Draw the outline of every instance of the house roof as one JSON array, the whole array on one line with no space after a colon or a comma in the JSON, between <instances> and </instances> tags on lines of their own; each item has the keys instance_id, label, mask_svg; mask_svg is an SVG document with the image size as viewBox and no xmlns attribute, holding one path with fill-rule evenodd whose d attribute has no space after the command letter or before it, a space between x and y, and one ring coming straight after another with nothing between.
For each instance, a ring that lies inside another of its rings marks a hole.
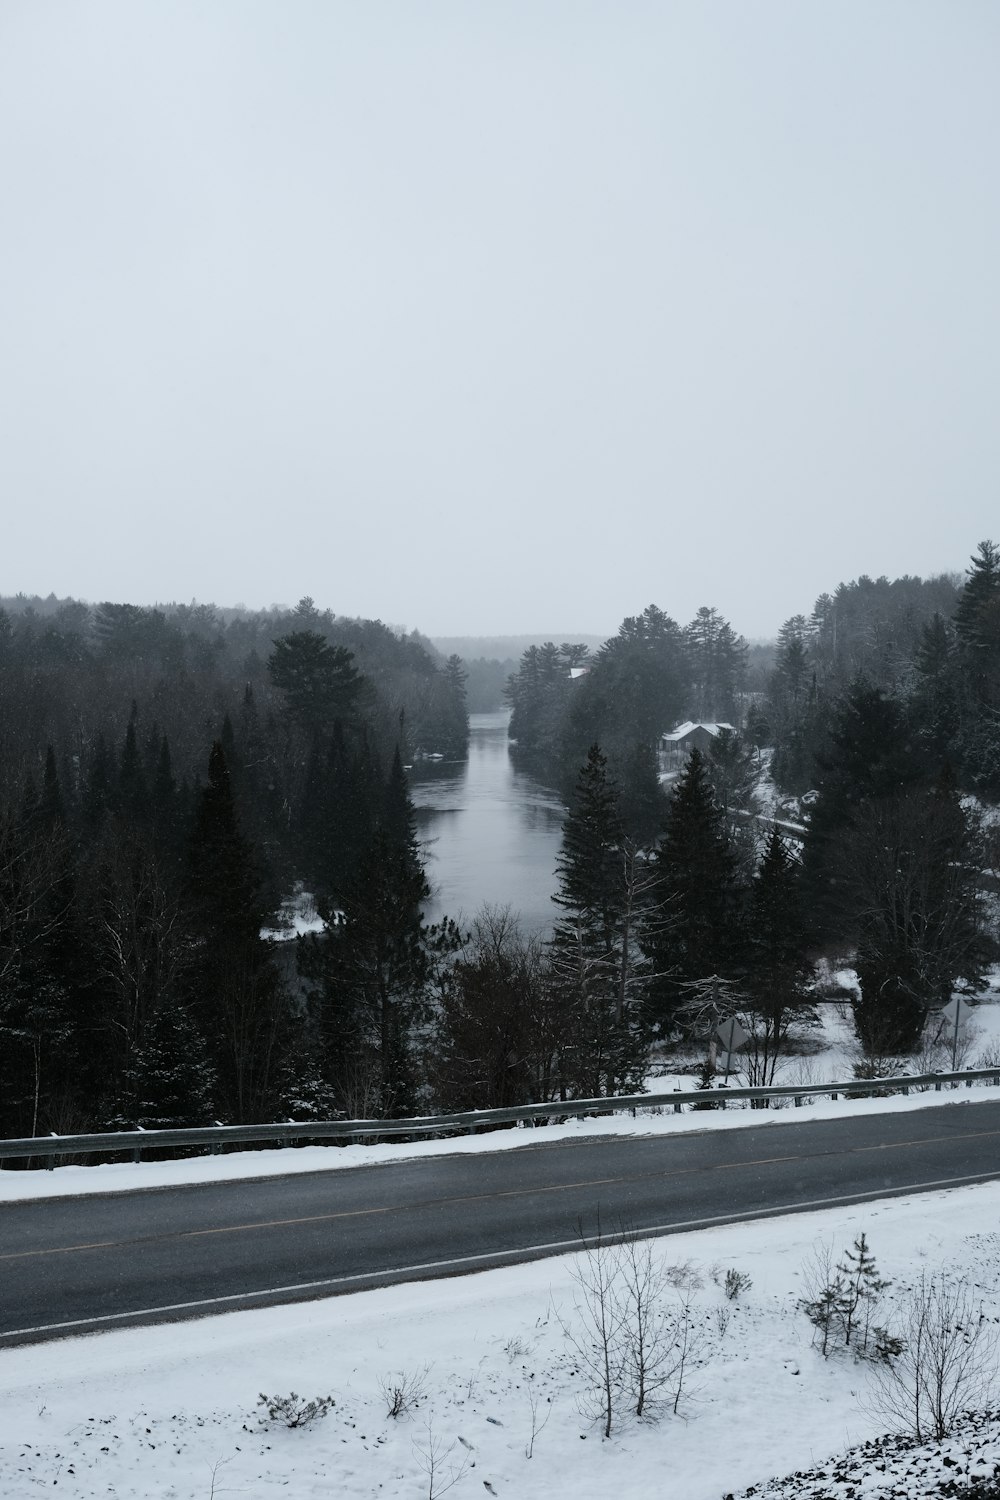
<instances>
[{"instance_id":1,"label":"house roof","mask_svg":"<svg viewBox=\"0 0 1000 1500\"><path fill-rule=\"evenodd\" d=\"M672 731L664 734L661 738L664 743L678 743L689 736L691 732L699 728L706 731L714 737L724 730L733 731L733 727L730 723L720 722L686 721Z\"/></svg>"}]
</instances>

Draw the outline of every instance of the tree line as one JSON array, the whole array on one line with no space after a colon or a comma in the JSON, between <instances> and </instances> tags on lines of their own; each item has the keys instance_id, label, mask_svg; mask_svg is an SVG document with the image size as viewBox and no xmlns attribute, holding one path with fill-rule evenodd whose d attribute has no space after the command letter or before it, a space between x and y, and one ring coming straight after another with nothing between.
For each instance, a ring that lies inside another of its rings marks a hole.
<instances>
[{"instance_id":1,"label":"tree line","mask_svg":"<svg viewBox=\"0 0 1000 1500\"><path fill-rule=\"evenodd\" d=\"M349 1015L359 1054L378 1059L375 1113L403 1107L405 1064L389 995L424 984L420 904L426 892L403 769L404 758L427 752L460 756L468 745L463 670L457 658L442 662L426 644L374 622L338 618L303 599L294 611L229 614L199 605L159 611L128 605L16 600L0 613L0 1135L269 1118L301 1108L329 1114L343 1080L342 1046L333 1067L329 1039ZM280 898L304 883L329 919L329 938L306 986L265 936ZM393 974L378 1008L382 972Z\"/></svg>"},{"instance_id":2,"label":"tree line","mask_svg":"<svg viewBox=\"0 0 1000 1500\"><path fill-rule=\"evenodd\" d=\"M982 870L995 863L989 832L968 792L987 799L1000 794L1000 551L986 540L973 556L966 579L860 579L820 598L810 619L798 615L782 626L771 671L751 686L745 645L714 610L702 610L685 630L652 605L589 659L570 644L527 650L508 688L516 745L564 781L582 731L595 736L573 791L556 900L562 909L548 955L549 976L575 993L575 1044L587 1050L593 1093L643 1077L651 1040L710 1032L720 1016L740 1012L751 1030L749 1071L756 1081L768 1081L791 1024L813 1020L812 963L831 948L852 956L860 987L853 1004L857 1036L871 1066L917 1047L928 1011L945 1004L956 985L975 995L996 949L982 890ZM664 802L652 760L656 734L684 717L728 721L704 755L695 751ZM809 793L802 853L774 830L764 844L754 830L755 788L765 766L781 792Z\"/></svg>"},{"instance_id":3,"label":"tree line","mask_svg":"<svg viewBox=\"0 0 1000 1500\"><path fill-rule=\"evenodd\" d=\"M549 757L570 787L551 938L522 934L514 912L481 911L467 934L423 920L428 891L404 767L420 752L460 755L467 745L464 665L376 622L344 620L303 601L294 611L250 613L13 600L0 619L0 1135L269 1118L363 1117L600 1095L642 1088L654 1047L709 1034L721 1017L739 1012L752 1033L747 1067L755 1081L769 1082L792 1026L814 1017L813 960L832 944L857 955L857 1034L872 1063L915 1047L926 1014L960 985L975 994L992 954L976 884L987 856L968 790L989 794L1000 680L1000 567L993 543L982 543L965 580L858 580L784 627L769 674L749 674L747 646L715 610L705 609L683 630L652 605L592 655L581 642L528 649L509 687L519 751ZM784 791L811 791L802 855L777 829L761 840L752 823L755 783L768 763ZM731 722L664 792L657 771L656 740L681 715ZM324 929L282 948L265 936L280 899L302 885L314 894Z\"/></svg>"}]
</instances>

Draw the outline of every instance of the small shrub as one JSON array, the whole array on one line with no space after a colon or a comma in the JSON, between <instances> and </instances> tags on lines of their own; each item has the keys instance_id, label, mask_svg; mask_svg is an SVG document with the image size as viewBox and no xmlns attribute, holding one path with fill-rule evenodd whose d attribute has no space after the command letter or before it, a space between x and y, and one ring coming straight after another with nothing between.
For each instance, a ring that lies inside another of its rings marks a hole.
<instances>
[{"instance_id":1,"label":"small shrub","mask_svg":"<svg viewBox=\"0 0 1000 1500\"><path fill-rule=\"evenodd\" d=\"M806 1294L798 1303L817 1331L820 1350L825 1359L835 1345L850 1347L857 1358L884 1362L901 1353L900 1342L873 1321L875 1310L891 1283L880 1276L863 1231L834 1269L830 1246L819 1246L804 1271Z\"/></svg>"},{"instance_id":2,"label":"small shrub","mask_svg":"<svg viewBox=\"0 0 1000 1500\"><path fill-rule=\"evenodd\" d=\"M663 1269L663 1278L667 1285L678 1291L694 1291L699 1289L704 1285L703 1277L696 1263L689 1259L681 1262L671 1264Z\"/></svg>"},{"instance_id":3,"label":"small shrub","mask_svg":"<svg viewBox=\"0 0 1000 1500\"><path fill-rule=\"evenodd\" d=\"M713 1089L713 1080L715 1076L715 1068L710 1058L706 1058L699 1066L698 1081L695 1088L699 1091L709 1091ZM713 1101L705 1100L692 1105L693 1110L714 1110L719 1106Z\"/></svg>"},{"instance_id":4,"label":"small shrub","mask_svg":"<svg viewBox=\"0 0 1000 1500\"><path fill-rule=\"evenodd\" d=\"M726 1298L731 1301L736 1300L744 1291L748 1291L752 1286L752 1279L748 1274L742 1273L735 1268L730 1268L725 1272L724 1290Z\"/></svg>"},{"instance_id":5,"label":"small shrub","mask_svg":"<svg viewBox=\"0 0 1000 1500\"><path fill-rule=\"evenodd\" d=\"M381 1377L378 1383L380 1392L386 1404L387 1415L395 1420L417 1408L426 1395L429 1366L424 1366L421 1370L414 1372L397 1372Z\"/></svg>"},{"instance_id":6,"label":"small shrub","mask_svg":"<svg viewBox=\"0 0 1000 1500\"><path fill-rule=\"evenodd\" d=\"M285 1396L260 1394L257 1403L265 1407L268 1421L282 1423L289 1428L302 1427L314 1420L324 1417L335 1403L333 1396L318 1396L308 1400L301 1397L294 1391Z\"/></svg>"}]
</instances>

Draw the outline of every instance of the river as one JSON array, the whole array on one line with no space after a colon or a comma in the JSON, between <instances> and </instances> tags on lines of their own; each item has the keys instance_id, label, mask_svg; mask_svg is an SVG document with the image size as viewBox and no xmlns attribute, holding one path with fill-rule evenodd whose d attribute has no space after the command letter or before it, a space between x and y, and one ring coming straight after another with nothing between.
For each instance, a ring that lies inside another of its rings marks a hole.
<instances>
[{"instance_id":1,"label":"river","mask_svg":"<svg viewBox=\"0 0 1000 1500\"><path fill-rule=\"evenodd\" d=\"M509 753L507 735L508 712L470 715L470 742L467 762L420 762L410 771L410 788L433 895L425 910L429 922L447 914L464 927L483 905L508 905L519 915L524 932L549 932L555 911L552 899L565 808L556 793L514 766Z\"/></svg>"}]
</instances>

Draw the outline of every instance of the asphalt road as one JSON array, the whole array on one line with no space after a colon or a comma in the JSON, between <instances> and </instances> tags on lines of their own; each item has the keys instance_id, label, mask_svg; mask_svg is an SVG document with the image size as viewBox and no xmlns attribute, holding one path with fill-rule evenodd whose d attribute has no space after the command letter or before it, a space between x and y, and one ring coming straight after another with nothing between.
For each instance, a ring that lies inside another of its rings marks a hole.
<instances>
[{"instance_id":1,"label":"asphalt road","mask_svg":"<svg viewBox=\"0 0 1000 1500\"><path fill-rule=\"evenodd\" d=\"M512 1151L449 1156L281 1178L5 1205L0 1211L0 1346L352 1291L396 1281L455 1274L571 1250L584 1232L625 1222L641 1231L662 1233L1000 1177L1000 1101L831 1121L808 1121L684 1135L537 1143Z\"/></svg>"}]
</instances>

